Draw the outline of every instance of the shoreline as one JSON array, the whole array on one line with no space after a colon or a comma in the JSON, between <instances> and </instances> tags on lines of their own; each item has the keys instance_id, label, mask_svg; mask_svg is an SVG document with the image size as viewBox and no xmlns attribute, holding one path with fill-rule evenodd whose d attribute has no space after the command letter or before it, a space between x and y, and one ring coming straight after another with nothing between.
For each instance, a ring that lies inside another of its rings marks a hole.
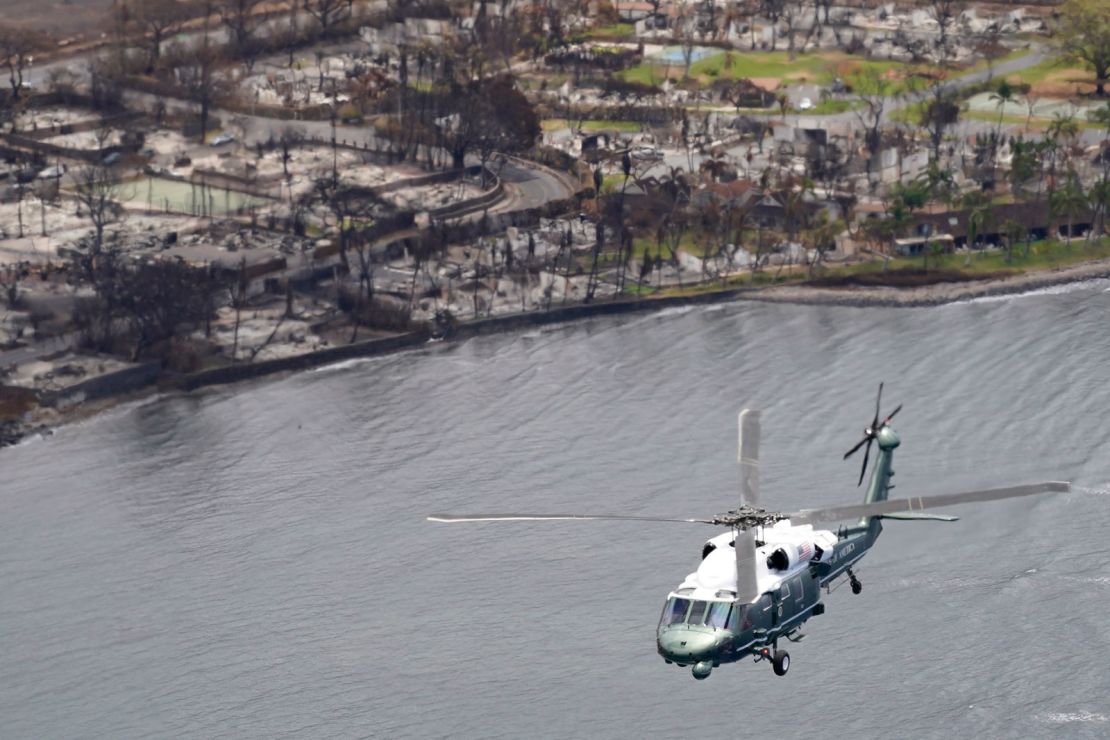
<instances>
[{"instance_id":1,"label":"shoreline","mask_svg":"<svg viewBox=\"0 0 1110 740\"><path fill-rule=\"evenodd\" d=\"M695 294L628 299L592 304L573 304L542 311L481 318L460 323L445 337L435 338L425 329L257 363L225 366L183 375L163 375L147 386L78 403L62 408L38 406L23 420L6 422L8 434L0 440L0 448L19 444L34 436L49 437L55 428L85 420L126 403L170 392L189 392L209 386L226 386L269 376L281 375L348 361L398 353L427 346L430 341L461 341L477 336L512 332L527 328L604 316L657 311L669 308L745 301L862 308L928 308L980 298L1024 294L1047 288L1110 278L1110 258L999 279L936 284L914 288L869 287L825 288L801 285L732 288ZM11 433L18 426L19 434Z\"/></svg>"},{"instance_id":2,"label":"shoreline","mask_svg":"<svg viewBox=\"0 0 1110 740\"><path fill-rule=\"evenodd\" d=\"M1006 277L973 281L941 283L914 288L869 287L835 288L820 288L803 285L773 286L763 295L752 299L809 305L833 305L853 307L879 307L928 308L980 298L1024 294L1052 287L1110 278L1110 259L1104 259Z\"/></svg>"}]
</instances>

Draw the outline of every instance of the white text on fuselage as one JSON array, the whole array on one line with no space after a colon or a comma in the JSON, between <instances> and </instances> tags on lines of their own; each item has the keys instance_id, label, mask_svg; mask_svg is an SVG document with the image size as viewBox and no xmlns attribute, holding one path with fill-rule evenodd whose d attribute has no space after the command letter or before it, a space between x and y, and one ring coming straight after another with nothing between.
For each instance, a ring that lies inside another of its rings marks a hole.
<instances>
[{"instance_id":1,"label":"white text on fuselage","mask_svg":"<svg viewBox=\"0 0 1110 740\"><path fill-rule=\"evenodd\" d=\"M849 543L842 549L834 553L829 563L836 563L840 558L845 558L854 552L855 548L855 543Z\"/></svg>"}]
</instances>

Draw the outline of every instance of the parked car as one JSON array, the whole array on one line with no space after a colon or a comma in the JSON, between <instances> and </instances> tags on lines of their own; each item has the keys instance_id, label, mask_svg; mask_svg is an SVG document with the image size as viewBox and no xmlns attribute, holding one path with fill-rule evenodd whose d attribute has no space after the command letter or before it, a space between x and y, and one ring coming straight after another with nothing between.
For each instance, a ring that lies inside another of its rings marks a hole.
<instances>
[{"instance_id":1,"label":"parked car","mask_svg":"<svg viewBox=\"0 0 1110 740\"><path fill-rule=\"evenodd\" d=\"M218 147L232 143L236 140L232 134L226 133L222 133L213 138L210 143L210 147Z\"/></svg>"},{"instance_id":2,"label":"parked car","mask_svg":"<svg viewBox=\"0 0 1110 740\"><path fill-rule=\"evenodd\" d=\"M658 160L663 159L663 154L658 150L652 147L637 147L631 151L630 155L633 159L646 161L651 160Z\"/></svg>"},{"instance_id":3,"label":"parked car","mask_svg":"<svg viewBox=\"0 0 1110 740\"><path fill-rule=\"evenodd\" d=\"M808 110L813 109L814 105L812 101L809 97L803 97L799 102L798 106L798 110Z\"/></svg>"},{"instance_id":4,"label":"parked car","mask_svg":"<svg viewBox=\"0 0 1110 740\"><path fill-rule=\"evenodd\" d=\"M45 168L38 173L37 177L40 179L57 179L62 177L67 171L66 165L62 164L57 165Z\"/></svg>"},{"instance_id":5,"label":"parked car","mask_svg":"<svg viewBox=\"0 0 1110 740\"><path fill-rule=\"evenodd\" d=\"M106 166L111 166L119 162L122 156L119 152L111 152L102 159L102 163Z\"/></svg>"}]
</instances>

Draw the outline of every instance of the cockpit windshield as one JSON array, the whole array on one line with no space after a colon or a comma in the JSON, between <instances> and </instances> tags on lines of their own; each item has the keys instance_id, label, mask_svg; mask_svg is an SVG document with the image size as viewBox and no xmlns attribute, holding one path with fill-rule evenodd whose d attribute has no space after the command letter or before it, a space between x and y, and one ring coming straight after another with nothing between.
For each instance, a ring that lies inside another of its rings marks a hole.
<instances>
[{"instance_id":1,"label":"cockpit windshield","mask_svg":"<svg viewBox=\"0 0 1110 740\"><path fill-rule=\"evenodd\" d=\"M734 612L733 604L729 602L713 602L694 600L678 597L672 597L666 602L660 622L660 626L666 626L678 624L702 625L718 629L732 629Z\"/></svg>"},{"instance_id":2,"label":"cockpit windshield","mask_svg":"<svg viewBox=\"0 0 1110 740\"><path fill-rule=\"evenodd\" d=\"M668 601L664 609L660 624L662 626L677 624L685 622L687 612L690 605L690 600L676 597L672 597Z\"/></svg>"}]
</instances>

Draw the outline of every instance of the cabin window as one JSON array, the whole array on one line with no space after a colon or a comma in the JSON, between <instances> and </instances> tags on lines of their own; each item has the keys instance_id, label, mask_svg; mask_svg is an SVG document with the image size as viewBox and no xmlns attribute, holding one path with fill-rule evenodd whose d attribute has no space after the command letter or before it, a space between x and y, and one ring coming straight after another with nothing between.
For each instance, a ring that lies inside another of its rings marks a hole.
<instances>
[{"instance_id":1,"label":"cabin window","mask_svg":"<svg viewBox=\"0 0 1110 740\"><path fill-rule=\"evenodd\" d=\"M689 624L701 624L708 605L708 603L704 601L694 601L688 620Z\"/></svg>"},{"instance_id":2,"label":"cabin window","mask_svg":"<svg viewBox=\"0 0 1110 740\"><path fill-rule=\"evenodd\" d=\"M732 604L724 602L712 602L709 606L705 621L705 625L719 629L724 629L728 621L729 615L732 609Z\"/></svg>"},{"instance_id":3,"label":"cabin window","mask_svg":"<svg viewBox=\"0 0 1110 740\"><path fill-rule=\"evenodd\" d=\"M687 611L691 602L687 599L672 597L665 606L660 624L663 626L675 624L684 622Z\"/></svg>"}]
</instances>

